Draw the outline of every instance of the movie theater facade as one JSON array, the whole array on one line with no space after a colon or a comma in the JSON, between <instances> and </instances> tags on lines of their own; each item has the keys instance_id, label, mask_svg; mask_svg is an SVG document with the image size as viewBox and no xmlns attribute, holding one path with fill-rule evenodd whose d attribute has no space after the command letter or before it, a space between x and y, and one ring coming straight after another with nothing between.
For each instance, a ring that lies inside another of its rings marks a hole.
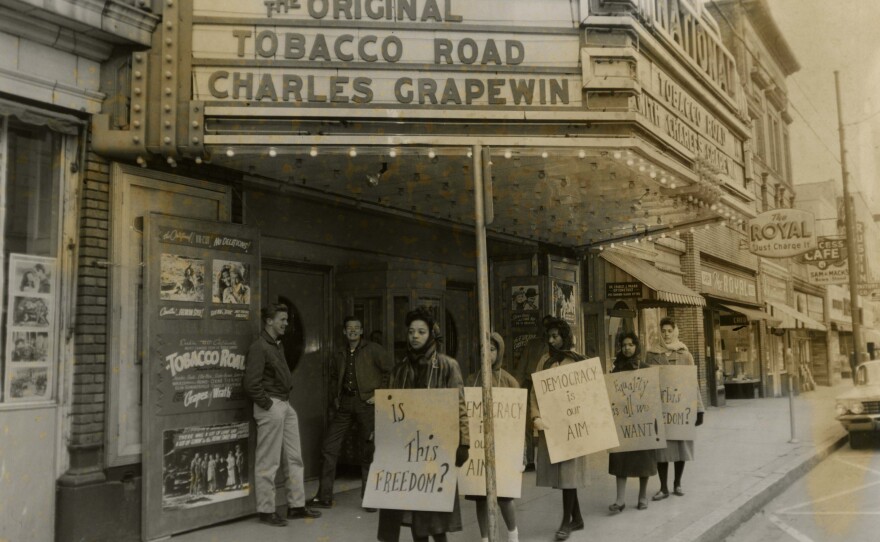
<instances>
[{"instance_id":1,"label":"movie theater facade","mask_svg":"<svg viewBox=\"0 0 880 542\"><path fill-rule=\"evenodd\" d=\"M284 343L298 383L290 399L300 415L307 479L318 476L320 441L328 410L328 362L344 315L354 313L385 348L399 357L405 345L404 314L420 304L436 312L450 353L468 374L478 370L481 310L510 343L507 364L513 374L523 369L519 354L528 339L540 335L540 316L550 312L572 323L579 349L610 364L617 332L628 327L650 335L662 313L679 317L685 342L702 338L704 294L696 280L695 235L737 239L756 211L745 168L749 131L738 70L713 18L692 1L519 0L168 0L154 5L158 19L149 47L121 45L101 65L102 110L90 115L90 145L82 160L81 209L105 208L107 220L89 221L72 208L77 239L104 238L78 259L77 272L61 278L59 291L85 284L80 277L96 277L105 295L75 294L77 313L95 316L95 333L75 333L72 358L60 361L73 374L49 393L56 410L59 466L56 503L31 503L55 509L58 540L152 539L254 512L247 483L221 498L192 499L191 463L196 454L250 452L254 438L236 376L248 340L259 327L258 306L279 300L291 304L294 326ZM224 280L233 275L249 289L233 296ZM706 355L694 344L706 395ZM478 303L481 282L489 285L489 308ZM40 470L21 457L19 469ZM73 386L88 374L91 387Z\"/></svg>"}]
</instances>

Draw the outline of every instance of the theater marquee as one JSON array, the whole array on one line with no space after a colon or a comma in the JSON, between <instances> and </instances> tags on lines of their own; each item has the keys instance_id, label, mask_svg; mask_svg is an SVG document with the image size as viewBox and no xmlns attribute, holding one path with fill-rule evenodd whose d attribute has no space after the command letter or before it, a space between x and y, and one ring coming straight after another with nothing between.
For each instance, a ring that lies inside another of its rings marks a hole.
<instances>
[{"instance_id":1,"label":"theater marquee","mask_svg":"<svg viewBox=\"0 0 880 542\"><path fill-rule=\"evenodd\" d=\"M264 104L307 104L356 107L434 106L444 108L487 106L495 108L581 107L582 80L579 64L578 22L573 18L568 1L533 2L522 0L467 2L456 0L282 0L276 1L194 0L192 44L194 101L257 102Z\"/></svg>"}]
</instances>

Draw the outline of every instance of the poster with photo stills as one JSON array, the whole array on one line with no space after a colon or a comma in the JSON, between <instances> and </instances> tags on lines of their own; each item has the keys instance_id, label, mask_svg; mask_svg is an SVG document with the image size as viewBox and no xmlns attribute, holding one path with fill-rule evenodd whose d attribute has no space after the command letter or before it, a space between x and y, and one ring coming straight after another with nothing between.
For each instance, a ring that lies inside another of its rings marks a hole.
<instances>
[{"instance_id":1,"label":"poster with photo stills","mask_svg":"<svg viewBox=\"0 0 880 542\"><path fill-rule=\"evenodd\" d=\"M15 253L9 256L7 295L7 324L5 332L4 381L3 397L7 402L47 400L51 399L56 354L54 340L57 328L56 283L57 276L56 259Z\"/></svg>"}]
</instances>

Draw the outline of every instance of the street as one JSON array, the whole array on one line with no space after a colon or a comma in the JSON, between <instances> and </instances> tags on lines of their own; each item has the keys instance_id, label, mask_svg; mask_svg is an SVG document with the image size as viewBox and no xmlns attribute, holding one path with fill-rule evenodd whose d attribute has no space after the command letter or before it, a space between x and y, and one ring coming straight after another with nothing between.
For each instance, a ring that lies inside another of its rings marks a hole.
<instances>
[{"instance_id":1,"label":"street","mask_svg":"<svg viewBox=\"0 0 880 542\"><path fill-rule=\"evenodd\" d=\"M762 510L727 538L727 542L781 541L814 542L845 540L849 542L876 541L880 527L880 446L875 438L867 448L854 450L848 445L842 447L771 502Z\"/></svg>"}]
</instances>

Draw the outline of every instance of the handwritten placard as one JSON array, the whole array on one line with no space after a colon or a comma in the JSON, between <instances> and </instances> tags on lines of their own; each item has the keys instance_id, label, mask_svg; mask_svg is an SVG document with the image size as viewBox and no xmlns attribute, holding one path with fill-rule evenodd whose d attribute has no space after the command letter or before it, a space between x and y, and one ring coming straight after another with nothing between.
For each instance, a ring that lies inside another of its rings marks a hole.
<instances>
[{"instance_id":1,"label":"handwritten placard","mask_svg":"<svg viewBox=\"0 0 880 542\"><path fill-rule=\"evenodd\" d=\"M619 446L617 434L599 358L592 358L587 360L534 373L532 377L542 419L547 427L545 432L551 463L555 463Z\"/></svg>"},{"instance_id":2,"label":"handwritten placard","mask_svg":"<svg viewBox=\"0 0 880 542\"><path fill-rule=\"evenodd\" d=\"M670 440L693 440L695 436L695 424L698 407L698 395L697 370L696 366L660 366L660 396L666 430L666 438Z\"/></svg>"},{"instance_id":3,"label":"handwritten placard","mask_svg":"<svg viewBox=\"0 0 880 542\"><path fill-rule=\"evenodd\" d=\"M611 451L618 452L664 448L666 444L665 426L660 397L660 379L659 366L643 369L609 374L605 376L606 384L620 446Z\"/></svg>"},{"instance_id":4,"label":"handwritten placard","mask_svg":"<svg viewBox=\"0 0 880 542\"><path fill-rule=\"evenodd\" d=\"M423 390L376 390L375 437L376 449L365 492L363 506L377 508L449 512L453 510L455 491L458 475L454 463L456 450L459 443L459 412L458 389Z\"/></svg>"},{"instance_id":5,"label":"handwritten placard","mask_svg":"<svg viewBox=\"0 0 880 542\"><path fill-rule=\"evenodd\" d=\"M511 388L493 388L493 409L497 496L503 497L520 498L521 490L526 411L527 390ZM469 458L459 471L459 491L464 495L486 496L484 431L483 427L483 407L482 388L466 387L465 394L471 442Z\"/></svg>"}]
</instances>

